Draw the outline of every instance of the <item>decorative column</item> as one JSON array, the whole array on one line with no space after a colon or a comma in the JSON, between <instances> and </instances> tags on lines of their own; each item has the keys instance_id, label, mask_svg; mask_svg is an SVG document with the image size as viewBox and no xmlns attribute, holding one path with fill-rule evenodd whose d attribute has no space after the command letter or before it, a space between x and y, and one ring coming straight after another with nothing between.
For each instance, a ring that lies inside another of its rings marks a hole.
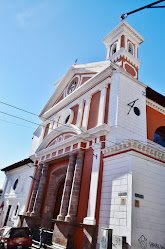
<instances>
[{"instance_id":1,"label":"decorative column","mask_svg":"<svg viewBox=\"0 0 165 249\"><path fill-rule=\"evenodd\" d=\"M81 185L81 180L83 165L84 157L84 153L83 151L79 151L77 157L75 169L74 173L74 177L72 187L70 199L69 205L68 212L67 216L65 217L65 221L75 221L77 213L78 204L79 198L80 189Z\"/></svg>"},{"instance_id":2,"label":"decorative column","mask_svg":"<svg viewBox=\"0 0 165 249\"><path fill-rule=\"evenodd\" d=\"M108 60L110 56L110 45L106 45L107 50L106 59Z\"/></svg>"},{"instance_id":3,"label":"decorative column","mask_svg":"<svg viewBox=\"0 0 165 249\"><path fill-rule=\"evenodd\" d=\"M69 201L71 190L72 183L74 170L76 161L76 154L71 154L69 157L69 163L65 180L65 183L63 193L61 204L59 216L58 214L57 219L59 220L64 220L67 213L69 202Z\"/></svg>"},{"instance_id":4,"label":"decorative column","mask_svg":"<svg viewBox=\"0 0 165 249\"><path fill-rule=\"evenodd\" d=\"M42 204L44 193L47 177L48 171L48 166L49 165L45 164L43 165L43 169L39 185L37 196L35 202L34 209L33 207L33 212L31 214L32 216L36 216L38 217L40 216L40 212Z\"/></svg>"},{"instance_id":5,"label":"decorative column","mask_svg":"<svg viewBox=\"0 0 165 249\"><path fill-rule=\"evenodd\" d=\"M36 197L37 192L38 190L40 179L43 166L41 163L38 167L38 169L36 177L33 191L32 196L30 202L29 209L28 207L27 215L28 215L32 212L34 204Z\"/></svg>"},{"instance_id":6,"label":"decorative column","mask_svg":"<svg viewBox=\"0 0 165 249\"><path fill-rule=\"evenodd\" d=\"M128 50L128 40L125 34L125 50Z\"/></svg>"},{"instance_id":7,"label":"decorative column","mask_svg":"<svg viewBox=\"0 0 165 249\"><path fill-rule=\"evenodd\" d=\"M93 155L94 154L93 158L93 162L91 175L90 190L89 195L88 206L87 217L84 218L83 223L85 224L94 225L96 224L95 215L96 208L97 192L98 186L99 174L100 160L101 148L101 144L99 147L98 145L94 147Z\"/></svg>"},{"instance_id":8,"label":"decorative column","mask_svg":"<svg viewBox=\"0 0 165 249\"><path fill-rule=\"evenodd\" d=\"M108 86L106 85L101 89L100 100L99 107L98 120L98 124L97 124L98 126L104 124L105 111L106 99L106 95Z\"/></svg>"},{"instance_id":9,"label":"decorative column","mask_svg":"<svg viewBox=\"0 0 165 249\"><path fill-rule=\"evenodd\" d=\"M83 112L84 101L81 101L79 105L78 113L76 126L79 127L81 126L81 124Z\"/></svg>"},{"instance_id":10,"label":"decorative column","mask_svg":"<svg viewBox=\"0 0 165 249\"><path fill-rule=\"evenodd\" d=\"M91 98L92 96L91 95L86 99L84 113L83 118L82 129L83 127L86 131L87 128L88 122L89 113L90 109Z\"/></svg>"},{"instance_id":11,"label":"decorative column","mask_svg":"<svg viewBox=\"0 0 165 249\"><path fill-rule=\"evenodd\" d=\"M53 130L54 122L55 121L51 121L50 125L50 129L48 133L48 134Z\"/></svg>"}]
</instances>

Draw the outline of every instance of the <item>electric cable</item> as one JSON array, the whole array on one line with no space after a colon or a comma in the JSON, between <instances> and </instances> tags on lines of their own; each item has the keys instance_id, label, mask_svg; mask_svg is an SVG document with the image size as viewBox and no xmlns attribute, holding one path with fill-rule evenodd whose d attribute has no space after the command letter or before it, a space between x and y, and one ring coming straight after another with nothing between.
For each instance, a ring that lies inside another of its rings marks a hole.
<instances>
[{"instance_id":1,"label":"electric cable","mask_svg":"<svg viewBox=\"0 0 165 249\"><path fill-rule=\"evenodd\" d=\"M122 14L120 18L122 19L120 20L123 20L129 15L142 10L146 8L165 8L165 6L152 6L154 5L165 1L165 0L160 0L155 2L154 2L150 4L144 6L140 8L134 10L127 13Z\"/></svg>"},{"instance_id":2,"label":"electric cable","mask_svg":"<svg viewBox=\"0 0 165 249\"><path fill-rule=\"evenodd\" d=\"M7 103L0 101L0 104L3 104L13 108L27 113L35 116L40 117L36 114L23 109ZM61 123L53 119L47 118L48 119L44 118L46 122L47 120L50 121L51 121L61 125L61 126L70 127L70 125L64 124ZM96 138L98 137L94 135L89 133L90 132L85 131L80 128L78 129L82 130L80 131L91 136L95 138ZM20 118L18 118L28 122L33 123L35 122L31 122L31 121ZM110 142L114 144L117 144L114 142L106 139L106 141ZM41 126L46 127L46 126L36 123L34 124ZM6 113L3 113L10 116L12 116ZM3 112L0 111L2 114ZM52 128L47 128L50 129ZM86 141L88 141L87 139Z\"/></svg>"},{"instance_id":3,"label":"electric cable","mask_svg":"<svg viewBox=\"0 0 165 249\"><path fill-rule=\"evenodd\" d=\"M6 122L7 123L16 125L28 128L34 129L34 127L27 126L16 123L6 120L0 118L0 121Z\"/></svg>"},{"instance_id":4,"label":"electric cable","mask_svg":"<svg viewBox=\"0 0 165 249\"><path fill-rule=\"evenodd\" d=\"M4 112L0 111L0 113L2 113L9 116L20 119L21 120L37 125L42 127L46 128L46 125L44 125L25 119L21 118L17 116ZM38 117L38 115L36 114L23 109L12 105L4 102L0 101L0 103L8 106L22 111ZM52 121L61 125L61 126L70 127L70 125L64 124L61 123L56 121L53 119L46 119L44 120ZM112 142L114 141L106 139L102 141L99 141L102 143L109 142L114 144L115 145L119 144L116 142ZM80 127L80 129L82 132L91 136L94 138L98 138L98 137L94 135L87 132L88 131L83 131ZM118 125L118 126L131 132L138 135L139 137L139 134L134 131L130 130L127 128L120 125ZM140 136L145 138L144 142L143 140L137 140L133 139L136 141L143 142L141 143L146 142L146 137L142 136ZM88 142L90 141L84 138L82 138L84 141ZM110 146L105 145L105 148L110 148ZM121 143L122 139L117 139L121 142L118 143ZM51 128L47 128L51 130L53 129ZM76 137L79 135L73 135ZM99 144L100 146L100 143L96 143L94 144ZM56 131L59 133L60 133L60 131ZM149 144L153 145L152 143ZM128 140L130 140L129 138ZM149 141L148 139L147 141Z\"/></svg>"}]
</instances>

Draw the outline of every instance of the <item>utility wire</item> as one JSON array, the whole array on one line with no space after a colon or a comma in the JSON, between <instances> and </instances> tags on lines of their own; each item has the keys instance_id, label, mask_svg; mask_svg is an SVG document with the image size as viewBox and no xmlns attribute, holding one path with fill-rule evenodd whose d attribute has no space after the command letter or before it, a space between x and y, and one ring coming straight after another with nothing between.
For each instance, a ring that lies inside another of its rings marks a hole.
<instances>
[{"instance_id":1,"label":"utility wire","mask_svg":"<svg viewBox=\"0 0 165 249\"><path fill-rule=\"evenodd\" d=\"M36 114L23 109L7 103L0 101L0 104L3 104L13 108L27 113L35 116L40 117ZM30 123L32 123L40 126L47 127L44 125L40 125L42 124L35 123L31 121L24 119L21 118L7 113L4 113L4 114L15 117L16 118L26 121ZM66 127L70 127L70 125L60 123L53 119L49 119L48 117L48 119L44 118L46 122L47 120L50 121L51 121L61 125L62 126ZM98 137L94 135L89 133L90 132L85 131L80 128L78 128L82 131L81 132L89 135L93 137L93 138L97 138ZM106 140L108 139L105 140L114 144L116 144L116 143L110 140ZM86 141L89 141L85 139L83 139ZM0 111L2 114L3 112ZM50 127L49 129L51 129Z\"/></svg>"},{"instance_id":2,"label":"utility wire","mask_svg":"<svg viewBox=\"0 0 165 249\"><path fill-rule=\"evenodd\" d=\"M0 122L1 121L12 124L20 126L29 128L34 129L34 127L27 126L23 125L13 122L6 120L0 118Z\"/></svg>"},{"instance_id":3,"label":"utility wire","mask_svg":"<svg viewBox=\"0 0 165 249\"><path fill-rule=\"evenodd\" d=\"M20 117L4 112L0 111L0 113L2 113L9 116L25 121L42 127L46 128L46 125L42 125L37 123ZM38 117L38 115L34 113L28 111L15 106L9 104L4 102L0 101L0 103L8 106L22 111L36 116ZM66 127L70 127L70 125L64 124L61 123L56 121L53 119L44 119L47 120L52 121L57 123L61 125L62 126ZM120 127L129 131L134 134L139 135L138 133L120 125L117 125ZM88 131L82 131L84 130L80 129L82 132L91 136L94 138L96 138L98 137L94 135L87 132ZM111 140L106 139L102 141L99 142L109 142L114 144L115 145L119 144L115 142L114 142ZM146 137L144 136L140 136L143 137L144 137L145 140L144 141L142 140L138 140L138 141L143 143L144 142L146 141ZM83 138L84 141L89 142L87 139ZM106 148L110 148L110 147L105 145ZM117 139L121 142L122 139ZM76 137L79 135L72 135ZM55 131L59 133L61 132L59 131ZM51 128L48 129L52 130ZM14 124L15 124L17 123L12 123ZM28 127L31 128L33 127ZM9 122L11 123L13 122ZM26 125L25 127L27 127ZM97 142L96 144L98 144Z\"/></svg>"},{"instance_id":4,"label":"utility wire","mask_svg":"<svg viewBox=\"0 0 165 249\"><path fill-rule=\"evenodd\" d=\"M123 20L129 15L137 12L142 10L146 8L165 8L165 6L152 6L154 5L165 1L165 0L161 0L154 2L150 4L144 6L140 8L134 10L127 13L122 14L120 18L122 19L120 20Z\"/></svg>"}]
</instances>

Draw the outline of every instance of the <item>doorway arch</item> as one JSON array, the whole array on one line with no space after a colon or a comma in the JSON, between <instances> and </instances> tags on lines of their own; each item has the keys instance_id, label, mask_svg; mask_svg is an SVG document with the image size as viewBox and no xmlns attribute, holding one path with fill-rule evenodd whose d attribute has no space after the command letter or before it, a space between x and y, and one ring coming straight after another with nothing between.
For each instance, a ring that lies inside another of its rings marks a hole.
<instances>
[{"instance_id":1,"label":"doorway arch","mask_svg":"<svg viewBox=\"0 0 165 249\"><path fill-rule=\"evenodd\" d=\"M52 220L54 215L55 209L56 207L56 211L55 215L57 216L60 208L61 201L61 199L59 203L58 197L62 198L64 182L65 182L65 178L67 169L67 165L64 165L57 168L51 172L49 181L48 185L48 189L46 195L46 199L42 216L42 225L44 228L48 228L50 229L52 225Z\"/></svg>"}]
</instances>

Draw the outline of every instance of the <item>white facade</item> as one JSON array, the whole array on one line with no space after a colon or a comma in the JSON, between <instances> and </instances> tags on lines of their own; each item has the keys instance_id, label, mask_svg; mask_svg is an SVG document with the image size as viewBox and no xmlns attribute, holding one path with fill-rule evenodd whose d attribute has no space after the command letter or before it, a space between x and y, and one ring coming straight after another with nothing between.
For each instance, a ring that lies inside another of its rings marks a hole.
<instances>
[{"instance_id":1,"label":"white facade","mask_svg":"<svg viewBox=\"0 0 165 249\"><path fill-rule=\"evenodd\" d=\"M101 227L113 229L113 236L119 236L126 237L126 240L129 246L134 249L139 248L156 248L159 244L159 248L163 248L165 245L165 211L164 207L165 199L164 193L165 183L165 149L161 148L155 148L158 147L150 143L146 145L139 142L132 141L126 142L126 141L118 146L111 147L111 149L105 149L104 154L105 154L104 163L101 198L99 225L98 247L100 243L100 231Z\"/></svg>"},{"instance_id":2,"label":"white facade","mask_svg":"<svg viewBox=\"0 0 165 249\"><path fill-rule=\"evenodd\" d=\"M10 211L8 215L8 219L6 221L6 226L16 227L18 225L19 221L19 215L23 214L26 209L28 199L33 180L35 167L34 167L32 162L29 163L10 170L5 171L6 177L2 195L0 199L0 203L4 202L4 206L3 211L1 208L0 223L0 227L3 227L5 222L6 217L10 206L11 206Z\"/></svg>"},{"instance_id":3,"label":"white facade","mask_svg":"<svg viewBox=\"0 0 165 249\"><path fill-rule=\"evenodd\" d=\"M61 199L61 209L66 206L67 212L73 211L75 220L80 223L83 248L99 248L101 237L100 231L102 227L113 230L113 236L125 237L128 247L145 249L150 248L165 249L165 212L164 206L165 198L163 192L165 185L165 145L158 145L154 138L156 131L160 129L162 137L165 141L165 107L162 103L165 98L153 90L148 93L149 87L138 80L138 70L141 64L138 59L138 47L145 39L123 20L117 27L104 38L103 42L107 48L107 61L80 65L72 65L68 72L55 84L57 88L39 115L42 123L34 133L34 137L30 157L36 164L44 166L50 176L54 171L60 169L62 161L66 167L66 159L71 165L70 156L82 150L85 155L82 178L77 181L75 170L73 180L69 179L69 190L64 187L62 197L68 197L68 203L72 203L74 194L74 184L79 182L78 192L79 200L76 205L78 211L72 210L73 205L65 206L65 198ZM53 195L56 190L52 188L52 183L41 169L38 174L38 186L34 187L31 199L31 204L27 214L27 220L32 218L35 210L45 225L47 217L50 221L49 227L53 219L52 208L49 198L49 193ZM63 226L58 229L58 216L54 220L54 248L67 244L70 238L74 238L74 249L80 249L76 236L72 234L67 237L65 233L65 226L69 226L66 217ZM85 230L89 225L93 230L98 226L98 237L93 239L94 233ZM47 189L46 198L38 198L38 193L42 193ZM85 205L85 212L81 211ZM46 208L41 211L41 206ZM39 206L36 200L40 201ZM76 164L72 168L76 169ZM97 245L94 244L97 239Z\"/></svg>"}]
</instances>

